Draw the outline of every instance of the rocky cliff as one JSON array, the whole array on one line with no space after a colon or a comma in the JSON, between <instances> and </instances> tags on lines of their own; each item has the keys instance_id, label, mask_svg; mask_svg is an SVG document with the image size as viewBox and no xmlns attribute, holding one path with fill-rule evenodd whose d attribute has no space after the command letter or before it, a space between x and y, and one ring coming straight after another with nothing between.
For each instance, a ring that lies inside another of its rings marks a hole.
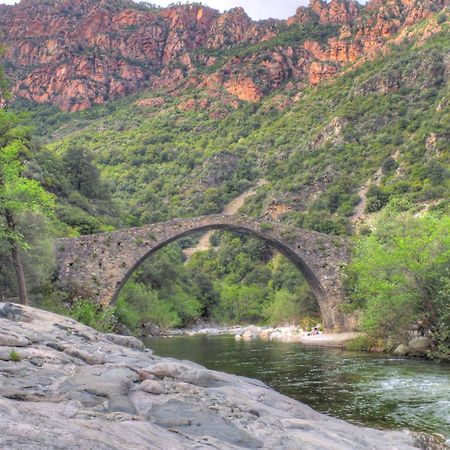
<instances>
[{"instance_id":1,"label":"rocky cliff","mask_svg":"<svg viewBox=\"0 0 450 450\"><path fill-rule=\"evenodd\" d=\"M27 307L0 302L0 448L11 449L125 449L237 449L248 448L364 450L369 449L403 449L425 448L417 442L426 438L406 432L380 431L356 426L318 413L298 402L279 394L258 381L211 371L193 363L156 357L135 338L99 333L70 319Z\"/></svg>"},{"instance_id":2,"label":"rocky cliff","mask_svg":"<svg viewBox=\"0 0 450 450\"><path fill-rule=\"evenodd\" d=\"M286 21L274 20L253 22L242 8L237 8L222 14L213 9L199 5L178 5L163 9L152 7L126 0L57 0L53 2L42 0L24 0L13 6L0 5L0 39L5 48L4 66L12 80L15 95L40 103L51 103L66 111L78 111L149 87L156 89L195 85L212 91L225 91L243 101L255 102L288 81L301 88L334 76L356 61L372 57L388 48L388 44L418 22L446 6L449 0L371 0L365 7L353 0L311 0L309 7L300 7L295 15Z\"/></svg>"}]
</instances>

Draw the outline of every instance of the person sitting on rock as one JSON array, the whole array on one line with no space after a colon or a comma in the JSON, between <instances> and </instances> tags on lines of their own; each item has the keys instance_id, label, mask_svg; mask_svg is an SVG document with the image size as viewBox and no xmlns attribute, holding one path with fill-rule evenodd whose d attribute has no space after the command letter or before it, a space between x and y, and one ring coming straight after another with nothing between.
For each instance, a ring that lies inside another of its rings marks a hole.
<instances>
[{"instance_id":1,"label":"person sitting on rock","mask_svg":"<svg viewBox=\"0 0 450 450\"><path fill-rule=\"evenodd\" d=\"M312 330L308 334L308 336L311 336L320 334L319 330L317 326L314 326Z\"/></svg>"}]
</instances>

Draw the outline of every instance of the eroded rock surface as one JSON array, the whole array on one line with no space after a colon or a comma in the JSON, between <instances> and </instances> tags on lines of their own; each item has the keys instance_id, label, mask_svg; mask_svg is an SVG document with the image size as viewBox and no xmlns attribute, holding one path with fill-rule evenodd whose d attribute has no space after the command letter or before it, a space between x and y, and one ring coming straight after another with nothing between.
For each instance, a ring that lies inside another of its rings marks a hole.
<instances>
[{"instance_id":1,"label":"eroded rock surface","mask_svg":"<svg viewBox=\"0 0 450 450\"><path fill-rule=\"evenodd\" d=\"M354 0L311 0L309 7L300 7L295 15L287 20L252 21L242 8L235 8L225 13L198 4L174 5L163 9L131 1L62 0L44 1L23 0L16 5L0 5L0 44L6 48L4 66L14 82L13 90L16 96L38 103L51 103L66 111L79 111L148 88L164 88L183 87L183 83L208 89L209 93L221 92L223 86L234 97L242 101L256 102L288 81L298 83L300 89L306 85L315 85L338 74L359 59L363 60L387 51L394 40L405 38L418 22L441 10L448 4L448 0L370 0L364 7ZM440 30L440 24L432 23L424 33L424 38ZM304 38L301 32L305 28L309 30L310 39ZM320 34L312 31L322 26Z\"/></svg>"},{"instance_id":2,"label":"eroded rock surface","mask_svg":"<svg viewBox=\"0 0 450 450\"><path fill-rule=\"evenodd\" d=\"M351 425L343 421L320 414L303 404L277 393L259 381L208 370L194 363L156 357L131 337L118 337L99 333L70 319L28 307L0 303L0 448L13 449L212 449L266 448L271 449L408 449L419 448L414 436L407 432L380 431Z\"/></svg>"}]
</instances>

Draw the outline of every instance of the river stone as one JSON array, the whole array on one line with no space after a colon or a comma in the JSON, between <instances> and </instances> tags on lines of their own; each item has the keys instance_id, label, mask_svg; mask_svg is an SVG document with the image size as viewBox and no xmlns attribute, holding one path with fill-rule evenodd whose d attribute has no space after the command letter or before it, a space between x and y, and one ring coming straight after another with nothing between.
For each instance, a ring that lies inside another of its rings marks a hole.
<instances>
[{"instance_id":1,"label":"river stone","mask_svg":"<svg viewBox=\"0 0 450 450\"><path fill-rule=\"evenodd\" d=\"M430 349L431 343L430 339L426 337L419 337L412 339L409 343L409 354L411 355L422 356L426 355L427 351Z\"/></svg>"},{"instance_id":2,"label":"river stone","mask_svg":"<svg viewBox=\"0 0 450 450\"><path fill-rule=\"evenodd\" d=\"M162 383L156 380L144 380L141 384L139 388L145 392L148 393L156 395L160 395L165 393L165 391L164 387Z\"/></svg>"},{"instance_id":3,"label":"river stone","mask_svg":"<svg viewBox=\"0 0 450 450\"><path fill-rule=\"evenodd\" d=\"M259 333L258 331L248 330L242 334L242 339L245 341L254 340L252 339L257 339L259 335Z\"/></svg>"},{"instance_id":4,"label":"river stone","mask_svg":"<svg viewBox=\"0 0 450 450\"><path fill-rule=\"evenodd\" d=\"M17 321L21 319L23 315L23 311L20 306L12 304L13 303L0 303L0 318L8 319L10 320Z\"/></svg>"},{"instance_id":5,"label":"river stone","mask_svg":"<svg viewBox=\"0 0 450 450\"><path fill-rule=\"evenodd\" d=\"M174 379L180 381L198 386L206 387L210 387L223 385L223 377L221 373L205 369L200 366L194 365L192 363L189 365L185 363L183 364L172 362L162 363L157 364L152 368L147 369L149 373L154 375L159 378L169 377Z\"/></svg>"},{"instance_id":6,"label":"river stone","mask_svg":"<svg viewBox=\"0 0 450 450\"><path fill-rule=\"evenodd\" d=\"M271 335L272 331L272 330L267 329L269 330L262 330L260 334L260 338L263 340L270 340Z\"/></svg>"},{"instance_id":7,"label":"river stone","mask_svg":"<svg viewBox=\"0 0 450 450\"><path fill-rule=\"evenodd\" d=\"M401 344L397 346L394 351L394 354L398 356L405 356L407 355L409 351L409 347L407 345Z\"/></svg>"},{"instance_id":8,"label":"river stone","mask_svg":"<svg viewBox=\"0 0 450 450\"><path fill-rule=\"evenodd\" d=\"M127 347L134 349L144 350L146 348L145 347L142 341L132 336L117 335L117 334L108 333L106 336L108 340L122 346Z\"/></svg>"},{"instance_id":9,"label":"river stone","mask_svg":"<svg viewBox=\"0 0 450 450\"><path fill-rule=\"evenodd\" d=\"M157 405L152 408L149 414L151 419L158 425L165 428L178 431L189 435L198 436L210 436L233 445L249 449L263 448L263 442L253 437L230 422L209 409L193 404L185 403L175 400L170 400L162 405Z\"/></svg>"}]
</instances>

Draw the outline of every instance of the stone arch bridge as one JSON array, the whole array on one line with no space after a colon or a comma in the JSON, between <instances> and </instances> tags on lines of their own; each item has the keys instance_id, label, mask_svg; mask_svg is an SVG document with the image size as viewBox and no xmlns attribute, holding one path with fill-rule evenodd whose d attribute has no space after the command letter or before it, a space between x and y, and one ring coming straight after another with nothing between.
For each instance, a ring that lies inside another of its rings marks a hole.
<instances>
[{"instance_id":1,"label":"stone arch bridge","mask_svg":"<svg viewBox=\"0 0 450 450\"><path fill-rule=\"evenodd\" d=\"M349 260L349 241L343 238L291 227L278 223L271 223L244 217L219 214L195 218L179 219L111 232L72 238L57 239L56 246L59 283L65 288L76 289L94 296L98 301L105 304L114 303L122 287L132 274L148 256L171 242L195 232L217 229L249 234L260 238L285 255L297 266L311 287L320 307L325 328L333 330L347 330L351 328L350 319L341 311L340 306L344 299L342 283L342 269Z\"/></svg>"}]
</instances>

